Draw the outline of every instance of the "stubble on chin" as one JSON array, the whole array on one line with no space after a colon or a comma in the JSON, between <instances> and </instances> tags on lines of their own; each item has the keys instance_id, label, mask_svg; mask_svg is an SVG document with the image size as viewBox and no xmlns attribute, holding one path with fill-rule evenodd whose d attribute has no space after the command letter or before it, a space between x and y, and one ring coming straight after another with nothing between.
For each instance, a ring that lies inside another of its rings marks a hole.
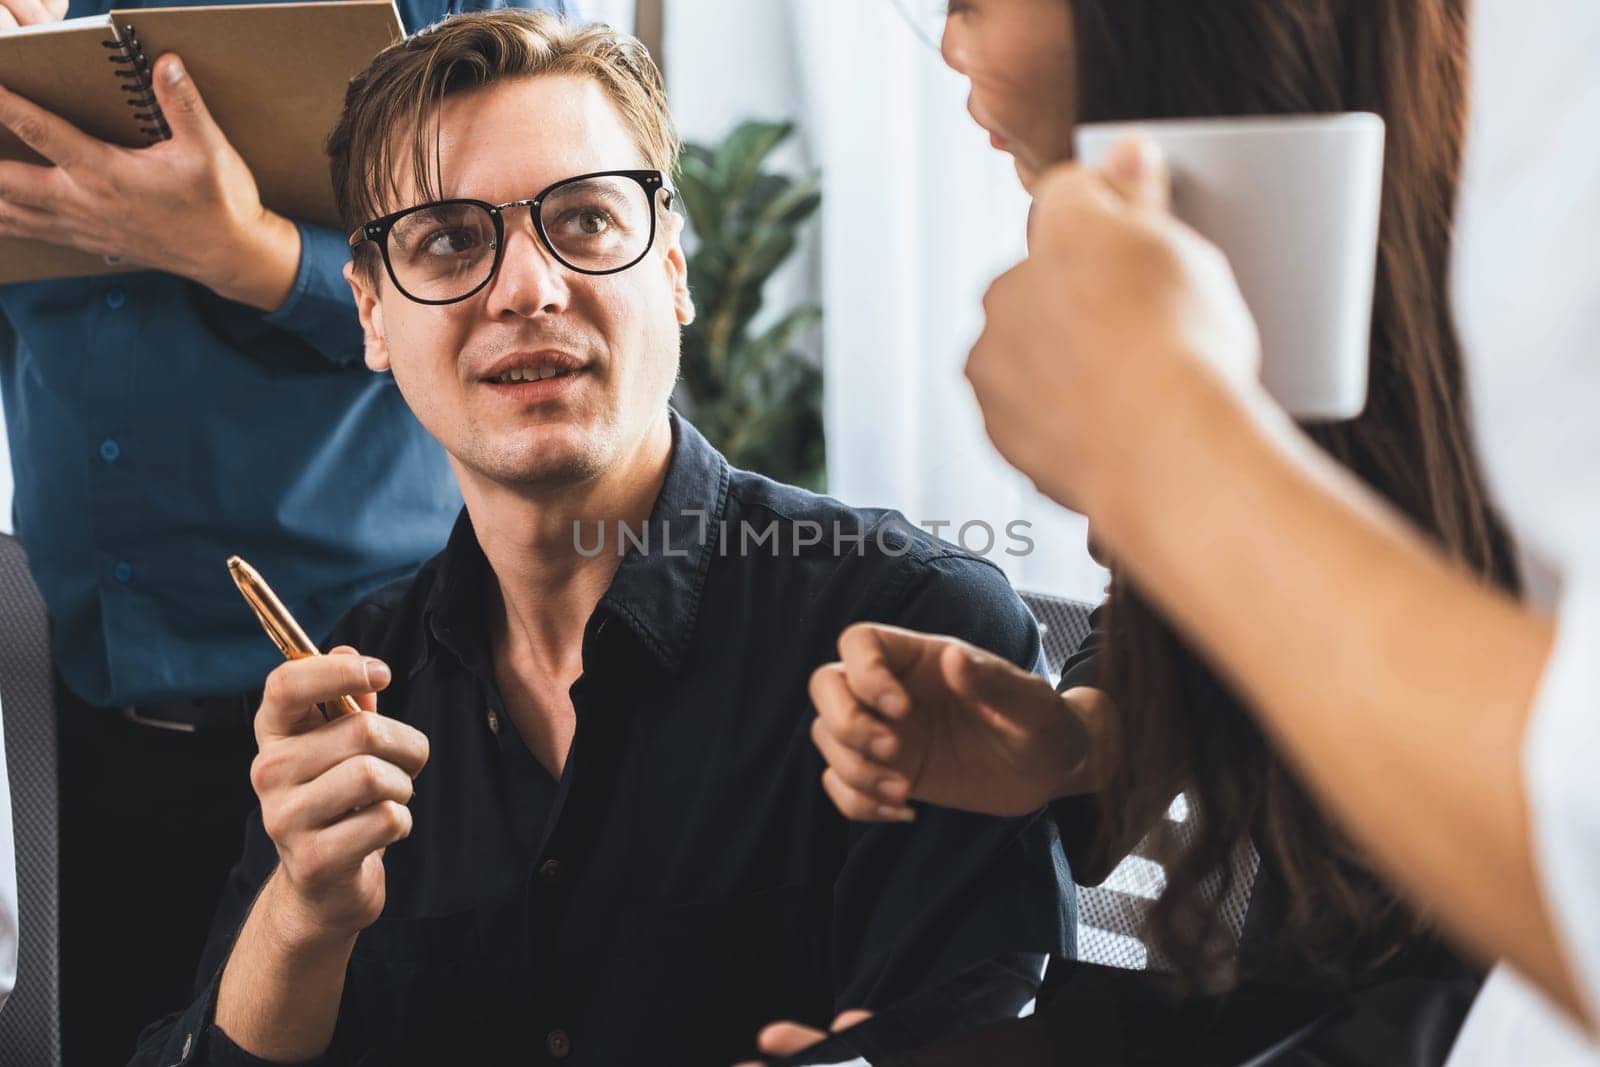
<instances>
[{"instance_id":1,"label":"stubble on chin","mask_svg":"<svg viewBox=\"0 0 1600 1067\"><path fill-rule=\"evenodd\" d=\"M564 442L559 449L525 441L492 441L480 439L472 450L474 456L465 462L479 476L506 487L528 492L555 492L594 479L606 469L608 451L603 441L585 438L579 441Z\"/></svg>"}]
</instances>

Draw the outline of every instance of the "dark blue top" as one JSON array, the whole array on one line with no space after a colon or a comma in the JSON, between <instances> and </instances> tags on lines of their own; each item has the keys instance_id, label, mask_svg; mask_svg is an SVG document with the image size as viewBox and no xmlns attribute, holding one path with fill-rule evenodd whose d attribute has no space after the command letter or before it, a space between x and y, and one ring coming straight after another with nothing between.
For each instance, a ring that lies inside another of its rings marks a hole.
<instances>
[{"instance_id":1,"label":"dark blue top","mask_svg":"<svg viewBox=\"0 0 1600 1067\"><path fill-rule=\"evenodd\" d=\"M227 576L225 559L236 552L260 569L313 637L320 637L360 596L409 572L443 544L461 501L442 451L418 425L389 377L367 371L352 296L340 272L349 255L343 235L301 224L302 261L288 302L271 315L221 298L193 282L155 272L0 287L0 383L15 475L14 523L52 616L54 656L64 679L81 698L102 705L234 694L258 684L277 656ZM412 31L464 6L459 0L399 0L404 25ZM106 0L72 0L69 17L103 14L114 6ZM568 10L572 0L537 0L525 6ZM185 0L160 0L147 6L183 6Z\"/></svg>"},{"instance_id":2,"label":"dark blue top","mask_svg":"<svg viewBox=\"0 0 1600 1067\"><path fill-rule=\"evenodd\" d=\"M577 728L561 778L549 776L519 737L496 685L485 620L492 575L465 517L445 550L415 577L362 601L331 638L387 660L396 677L377 707L428 735L431 759L415 781L413 833L385 853L387 901L382 917L356 941L328 1064L726 1065L751 1056L758 1028L781 1017L825 1025L839 1008L883 1008L906 996L939 989L918 1014L932 1031L1012 1015L1034 994L1042 953L1072 954L1075 916L1071 884L1053 822L1041 816L1001 819L921 806L912 825L850 824L824 794L806 683L851 622L870 620L963 637L1031 669L1041 654L1033 620L996 567L935 540L891 512L863 511L731 468L691 427L675 417L675 449L642 552L633 543L584 630L583 673L571 689ZM211 1022L218 973L277 852L256 814L214 920L194 1004L144 1034L134 1065L254 1065ZM948 980L986 961L987 981L946 996ZM614 527L603 550L618 550Z\"/></svg>"}]
</instances>

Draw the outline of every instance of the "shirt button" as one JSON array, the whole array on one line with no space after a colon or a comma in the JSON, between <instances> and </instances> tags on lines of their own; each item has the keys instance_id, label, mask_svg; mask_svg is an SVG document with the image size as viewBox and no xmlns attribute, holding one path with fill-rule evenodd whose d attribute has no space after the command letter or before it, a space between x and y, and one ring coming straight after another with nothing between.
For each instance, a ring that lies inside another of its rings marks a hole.
<instances>
[{"instance_id":1,"label":"shirt button","mask_svg":"<svg viewBox=\"0 0 1600 1067\"><path fill-rule=\"evenodd\" d=\"M496 710L492 707L485 710L486 724L491 733L497 735L500 731L500 719Z\"/></svg>"},{"instance_id":2,"label":"shirt button","mask_svg":"<svg viewBox=\"0 0 1600 1067\"><path fill-rule=\"evenodd\" d=\"M561 865L559 861L554 859L548 859L540 866L537 873L537 877L540 882L547 885L556 883L560 876Z\"/></svg>"},{"instance_id":3,"label":"shirt button","mask_svg":"<svg viewBox=\"0 0 1600 1067\"><path fill-rule=\"evenodd\" d=\"M564 1059L570 1054L572 1047L570 1036L563 1029L555 1029L548 1034L546 1040L547 1050L552 1058L559 1059Z\"/></svg>"},{"instance_id":4,"label":"shirt button","mask_svg":"<svg viewBox=\"0 0 1600 1067\"><path fill-rule=\"evenodd\" d=\"M124 584L128 583L132 580L133 574L133 567L128 561L118 561L113 568L113 576L117 582Z\"/></svg>"},{"instance_id":5,"label":"shirt button","mask_svg":"<svg viewBox=\"0 0 1600 1067\"><path fill-rule=\"evenodd\" d=\"M104 461L108 463L117 461L122 453L119 443L113 439L108 438L99 445L99 454Z\"/></svg>"},{"instance_id":6,"label":"shirt button","mask_svg":"<svg viewBox=\"0 0 1600 1067\"><path fill-rule=\"evenodd\" d=\"M108 307L113 310L119 310L126 304L127 298L126 292L122 288L118 287L109 290L105 296L105 301Z\"/></svg>"}]
</instances>

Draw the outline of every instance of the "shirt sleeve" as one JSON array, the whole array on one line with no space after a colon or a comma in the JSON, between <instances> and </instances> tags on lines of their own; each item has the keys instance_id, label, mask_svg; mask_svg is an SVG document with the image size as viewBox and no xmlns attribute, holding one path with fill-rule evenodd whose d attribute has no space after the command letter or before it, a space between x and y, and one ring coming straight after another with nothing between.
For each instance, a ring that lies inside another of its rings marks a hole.
<instances>
[{"instance_id":1,"label":"shirt sleeve","mask_svg":"<svg viewBox=\"0 0 1600 1067\"><path fill-rule=\"evenodd\" d=\"M1075 883L1081 886L1099 886L1125 857L1109 854L1100 832L1101 810L1098 797L1094 793L1057 799L1050 804L1050 812L1056 823ZM1103 604L1090 615L1090 631L1076 650L1064 663L1057 691L1062 693L1075 688L1099 688L1106 608Z\"/></svg>"},{"instance_id":2,"label":"shirt sleeve","mask_svg":"<svg viewBox=\"0 0 1600 1067\"><path fill-rule=\"evenodd\" d=\"M241 1049L213 1022L221 976L237 936L262 886L277 865L276 849L265 832L258 809L249 817L244 855L230 873L210 931L200 965L198 991L190 1006L147 1027L140 1037L130 1067L283 1067L274 1061L263 1060ZM343 1062L333 1052L295 1067L334 1067Z\"/></svg>"},{"instance_id":3,"label":"shirt sleeve","mask_svg":"<svg viewBox=\"0 0 1600 1067\"><path fill-rule=\"evenodd\" d=\"M0 1009L4 1006L15 983L17 967L18 927L18 909L13 831L10 796L3 733L0 728Z\"/></svg>"},{"instance_id":4,"label":"shirt sleeve","mask_svg":"<svg viewBox=\"0 0 1600 1067\"><path fill-rule=\"evenodd\" d=\"M1565 585L1555 647L1545 670L1526 741L1524 767L1533 826L1534 846L1546 899L1567 954L1567 961L1593 1018L1600 1019L1600 883L1600 789L1595 786L1596 753L1600 753L1600 566L1590 566Z\"/></svg>"},{"instance_id":5,"label":"shirt sleeve","mask_svg":"<svg viewBox=\"0 0 1600 1067\"><path fill-rule=\"evenodd\" d=\"M993 978L978 989L961 984L948 1003L935 1007L945 1015L927 1025L983 1022L1016 1015L1035 992L1045 954L1072 954L1076 921L1073 891L1053 822L1041 814L1006 820L919 804L917 821L909 825L854 825L849 854L834 884L834 924L829 936L837 1008L882 1008L913 995L952 987L951 980L977 969ZM998 570L983 561L950 555L925 563L926 570L876 621L968 640L1031 670L1043 667L1039 639L1031 616Z\"/></svg>"},{"instance_id":6,"label":"shirt sleeve","mask_svg":"<svg viewBox=\"0 0 1600 1067\"><path fill-rule=\"evenodd\" d=\"M141 1037L130 1067L274 1067L338 1067L339 1062L330 1055L292 1064L261 1059L240 1048L213 1022L220 973L211 979L201 994L189 1008L149 1028Z\"/></svg>"},{"instance_id":7,"label":"shirt sleeve","mask_svg":"<svg viewBox=\"0 0 1600 1067\"><path fill-rule=\"evenodd\" d=\"M1105 635L1106 606L1102 604L1091 612L1089 619L1090 630L1073 654L1064 662L1057 690L1062 692L1081 687L1098 688L1100 684L1100 664Z\"/></svg>"},{"instance_id":8,"label":"shirt sleeve","mask_svg":"<svg viewBox=\"0 0 1600 1067\"><path fill-rule=\"evenodd\" d=\"M282 306L264 317L267 324L294 333L333 363L346 366L358 364L364 356L364 343L353 295L342 271L351 256L346 238L332 230L296 222L302 244L299 265L292 290Z\"/></svg>"}]
</instances>

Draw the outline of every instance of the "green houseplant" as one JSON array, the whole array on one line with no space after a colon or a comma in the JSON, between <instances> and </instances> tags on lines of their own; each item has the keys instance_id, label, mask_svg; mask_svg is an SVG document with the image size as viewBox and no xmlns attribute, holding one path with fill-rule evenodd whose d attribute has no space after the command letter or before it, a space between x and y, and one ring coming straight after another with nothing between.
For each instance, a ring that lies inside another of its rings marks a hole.
<instances>
[{"instance_id":1,"label":"green houseplant","mask_svg":"<svg viewBox=\"0 0 1600 1067\"><path fill-rule=\"evenodd\" d=\"M764 165L770 154L793 134L793 123L751 121L738 126L717 148L686 144L677 179L679 194L695 239L688 261L689 280L697 308L697 320L683 331L681 378L674 398L679 407L735 465L820 491L825 477L821 371L795 346L820 323L823 309L813 304L792 308L757 332L753 324L763 307L766 282L793 256L803 229L821 206L820 177L815 174L793 177L768 171Z\"/></svg>"}]
</instances>

